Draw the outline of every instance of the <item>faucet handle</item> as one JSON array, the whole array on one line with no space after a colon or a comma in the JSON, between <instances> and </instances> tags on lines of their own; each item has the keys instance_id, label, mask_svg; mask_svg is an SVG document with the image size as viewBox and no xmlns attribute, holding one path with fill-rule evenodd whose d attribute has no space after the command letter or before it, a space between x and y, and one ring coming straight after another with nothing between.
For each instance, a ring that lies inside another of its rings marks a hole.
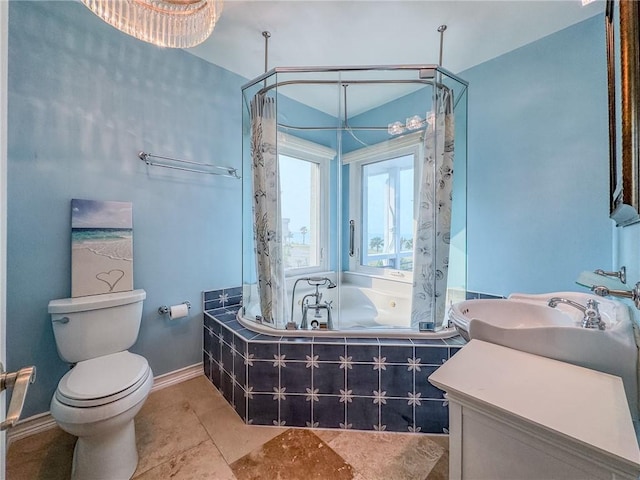
<instances>
[{"instance_id":1,"label":"faucet handle","mask_svg":"<svg viewBox=\"0 0 640 480\"><path fill-rule=\"evenodd\" d=\"M598 308L599 302L593 299L588 299L586 307L584 313L585 317L592 319L598 318L600 314Z\"/></svg>"},{"instance_id":2,"label":"faucet handle","mask_svg":"<svg viewBox=\"0 0 640 480\"><path fill-rule=\"evenodd\" d=\"M598 311L598 307L600 303L597 300L593 299L589 299L586 304L587 308L591 308L597 311Z\"/></svg>"}]
</instances>

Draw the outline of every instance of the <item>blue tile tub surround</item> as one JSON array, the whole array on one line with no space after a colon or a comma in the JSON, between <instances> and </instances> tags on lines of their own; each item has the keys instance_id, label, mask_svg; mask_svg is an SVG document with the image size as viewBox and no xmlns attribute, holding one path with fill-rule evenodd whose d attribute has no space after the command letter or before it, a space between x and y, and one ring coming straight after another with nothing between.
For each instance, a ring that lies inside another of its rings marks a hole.
<instances>
[{"instance_id":1,"label":"blue tile tub surround","mask_svg":"<svg viewBox=\"0 0 640 480\"><path fill-rule=\"evenodd\" d=\"M233 307L241 305L242 295L242 287L233 287L233 288L205 291L203 295L203 311L205 311L222 307Z\"/></svg>"},{"instance_id":2,"label":"blue tile tub surround","mask_svg":"<svg viewBox=\"0 0 640 480\"><path fill-rule=\"evenodd\" d=\"M234 318L238 307L226 305L205 311L203 353L206 374L244 421L250 424L408 432L444 433L448 431L448 407L442 391L428 383L427 377L461 348L465 342L458 337L444 340L424 339L392 339L328 337L283 337L258 334L242 327ZM217 301L220 290L205 296L204 302Z\"/></svg>"}]
</instances>

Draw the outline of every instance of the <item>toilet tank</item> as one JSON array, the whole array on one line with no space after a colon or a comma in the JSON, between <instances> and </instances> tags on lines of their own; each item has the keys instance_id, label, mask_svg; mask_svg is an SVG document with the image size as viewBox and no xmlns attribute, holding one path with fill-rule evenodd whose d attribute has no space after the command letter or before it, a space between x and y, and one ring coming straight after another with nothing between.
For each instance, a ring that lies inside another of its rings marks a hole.
<instances>
[{"instance_id":1,"label":"toilet tank","mask_svg":"<svg viewBox=\"0 0 640 480\"><path fill-rule=\"evenodd\" d=\"M126 350L134 344L138 336L142 313L142 306L147 294L143 289L131 291L55 300L50 301L48 307L51 318L56 343L59 355L66 362L73 363Z\"/></svg>"}]
</instances>

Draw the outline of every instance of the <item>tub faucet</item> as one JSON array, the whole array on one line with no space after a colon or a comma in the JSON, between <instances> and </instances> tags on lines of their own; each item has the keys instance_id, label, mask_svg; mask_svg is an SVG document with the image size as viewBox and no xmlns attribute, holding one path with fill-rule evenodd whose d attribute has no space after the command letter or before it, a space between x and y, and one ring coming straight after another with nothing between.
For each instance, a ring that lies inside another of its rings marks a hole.
<instances>
[{"instance_id":1,"label":"tub faucet","mask_svg":"<svg viewBox=\"0 0 640 480\"><path fill-rule=\"evenodd\" d=\"M314 318L321 319L320 310L326 310L327 314L327 328L331 330L333 329L332 317L331 313L332 303L326 301L321 303L323 294L318 290L322 285L328 289L335 288L337 285L327 277L304 277L296 280L293 287L290 324L294 325L298 328L293 319L295 300L295 292L298 282L302 281L306 281L308 285L314 287L315 291L312 293L304 295L301 302L302 313L302 317L299 328L304 329L308 329L307 315L309 309L314 309L315 313ZM319 325L319 320L311 321L312 324ZM314 304L309 302L309 298L315 298Z\"/></svg>"},{"instance_id":2,"label":"tub faucet","mask_svg":"<svg viewBox=\"0 0 640 480\"><path fill-rule=\"evenodd\" d=\"M588 299L586 306L584 306L576 302L560 297L553 297L548 302L548 306L555 308L559 303L563 303L573 307L579 310L583 313L582 327L585 328L605 330L606 326L605 322L602 319L598 307L599 303L592 299Z\"/></svg>"}]
</instances>

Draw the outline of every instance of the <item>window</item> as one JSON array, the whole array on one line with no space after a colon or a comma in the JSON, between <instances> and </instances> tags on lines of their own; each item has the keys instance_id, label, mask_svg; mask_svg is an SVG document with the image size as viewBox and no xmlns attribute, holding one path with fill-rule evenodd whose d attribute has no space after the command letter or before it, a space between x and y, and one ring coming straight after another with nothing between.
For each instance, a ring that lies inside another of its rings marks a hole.
<instances>
[{"instance_id":1,"label":"window","mask_svg":"<svg viewBox=\"0 0 640 480\"><path fill-rule=\"evenodd\" d=\"M361 264L367 266L412 271L413 210L414 156L410 154L370 163L365 163L361 166L362 190L362 244L360 250Z\"/></svg>"},{"instance_id":2,"label":"window","mask_svg":"<svg viewBox=\"0 0 640 480\"><path fill-rule=\"evenodd\" d=\"M418 180L414 174L421 151L420 135L409 135L404 137L361 149L346 156L345 163L350 163L350 218L355 222L354 241L357 247L350 261L350 270L375 275L390 276L409 281L412 279L414 222Z\"/></svg>"},{"instance_id":3,"label":"window","mask_svg":"<svg viewBox=\"0 0 640 480\"><path fill-rule=\"evenodd\" d=\"M328 270L328 260L329 210L328 206L329 164L336 153L326 147L288 135L280 135L278 152L280 181L283 242L283 251L285 274L289 276Z\"/></svg>"}]
</instances>

